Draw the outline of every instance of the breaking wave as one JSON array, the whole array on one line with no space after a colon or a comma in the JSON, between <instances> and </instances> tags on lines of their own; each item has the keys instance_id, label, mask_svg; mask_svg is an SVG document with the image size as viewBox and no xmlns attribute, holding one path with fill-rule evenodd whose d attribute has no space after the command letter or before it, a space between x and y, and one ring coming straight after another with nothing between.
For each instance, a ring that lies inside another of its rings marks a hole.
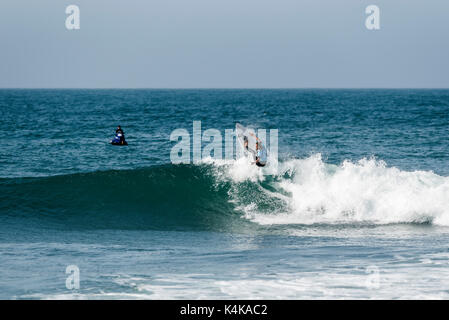
<instances>
[{"instance_id":1,"label":"breaking wave","mask_svg":"<svg viewBox=\"0 0 449 320\"><path fill-rule=\"evenodd\" d=\"M322 224L375 224L413 223L449 226L449 178L427 171L410 172L387 166L385 162L374 159L363 159L357 162L345 161L339 165L326 164L318 153L304 159L289 159L278 163L277 168L268 166L262 169L249 164L245 159L226 161L206 160L196 165L165 165L133 170L103 171L38 178L0 179L0 218L44 222L48 225L63 228L188 230L193 229L226 231L269 226Z\"/></svg>"}]
</instances>

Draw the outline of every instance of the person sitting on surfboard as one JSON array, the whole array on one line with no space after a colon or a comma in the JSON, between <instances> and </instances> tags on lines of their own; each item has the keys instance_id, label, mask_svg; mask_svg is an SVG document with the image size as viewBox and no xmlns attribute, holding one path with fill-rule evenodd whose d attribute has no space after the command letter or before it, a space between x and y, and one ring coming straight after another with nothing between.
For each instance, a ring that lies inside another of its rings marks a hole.
<instances>
[{"instance_id":1,"label":"person sitting on surfboard","mask_svg":"<svg viewBox=\"0 0 449 320\"><path fill-rule=\"evenodd\" d=\"M120 125L117 127L116 134L117 135L120 137L120 144L124 144L125 140L124 132L123 131ZM122 135L119 135L120 134Z\"/></svg>"}]
</instances>

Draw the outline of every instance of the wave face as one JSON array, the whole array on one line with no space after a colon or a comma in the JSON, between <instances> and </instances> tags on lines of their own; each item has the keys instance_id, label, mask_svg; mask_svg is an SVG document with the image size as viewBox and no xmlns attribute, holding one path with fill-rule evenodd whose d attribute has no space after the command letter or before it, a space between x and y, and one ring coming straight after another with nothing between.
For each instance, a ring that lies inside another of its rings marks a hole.
<instances>
[{"instance_id":1,"label":"wave face","mask_svg":"<svg viewBox=\"0 0 449 320\"><path fill-rule=\"evenodd\" d=\"M279 168L276 174L268 168L260 169L247 163L243 158L237 161L219 161L207 160L197 165L164 165L132 170L105 171L38 178L0 179L0 217L4 219L19 219L21 223L37 219L42 224L60 228L188 230L193 229L223 231L240 231L255 227L275 227L316 224L375 224L408 223L449 225L449 178L426 171L410 172L387 166L384 162L373 159L363 159L357 162L344 161L340 166L325 163L318 153L305 159L291 159L279 163Z\"/></svg>"},{"instance_id":2,"label":"wave face","mask_svg":"<svg viewBox=\"0 0 449 320\"><path fill-rule=\"evenodd\" d=\"M226 200L226 191L221 187L215 185L213 178L207 172L207 167L195 166L177 166L165 165L145 169L110 171L65 175L42 178L8 179L0 180L0 197L2 206L0 212L10 217L43 220L55 226L61 226L69 228L142 229L208 228L212 226L218 228L229 219L229 215L233 212L232 207Z\"/></svg>"}]
</instances>

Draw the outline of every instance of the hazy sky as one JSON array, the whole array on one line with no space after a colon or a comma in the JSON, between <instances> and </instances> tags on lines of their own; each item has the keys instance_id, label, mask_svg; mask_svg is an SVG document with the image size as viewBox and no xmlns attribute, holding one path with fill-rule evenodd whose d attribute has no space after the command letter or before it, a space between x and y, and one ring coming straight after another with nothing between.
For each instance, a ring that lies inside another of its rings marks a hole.
<instances>
[{"instance_id":1,"label":"hazy sky","mask_svg":"<svg viewBox=\"0 0 449 320\"><path fill-rule=\"evenodd\" d=\"M13 87L154 88L193 88L315 87L449 87L449 0L192 0L0 0L0 87ZM81 29L69 31L65 26L65 8L72 3L78 5L81 12ZM380 7L380 31L370 31L365 28L365 8L372 4Z\"/></svg>"}]
</instances>

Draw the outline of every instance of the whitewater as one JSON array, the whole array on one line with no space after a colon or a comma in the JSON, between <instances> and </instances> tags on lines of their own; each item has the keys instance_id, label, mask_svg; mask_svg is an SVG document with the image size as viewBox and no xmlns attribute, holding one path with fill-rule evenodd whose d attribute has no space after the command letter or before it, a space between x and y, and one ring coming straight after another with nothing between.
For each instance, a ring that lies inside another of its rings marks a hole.
<instances>
[{"instance_id":1,"label":"whitewater","mask_svg":"<svg viewBox=\"0 0 449 320\"><path fill-rule=\"evenodd\" d=\"M238 204L248 218L260 224L379 224L402 223L431 224L449 226L449 178L438 175L430 171L403 171L394 167L388 167L385 161L365 158L355 162L346 159L341 165L326 164L319 153L304 159L292 159L278 163L274 171L269 167L261 169L254 166L244 158L236 161L226 161L207 159L202 162L208 164L213 163L217 168L215 172L218 181L232 181L233 185L229 200ZM254 183L254 189L265 197L258 203L259 196L254 196L253 201L247 196L242 197L238 186L247 181ZM262 207L267 202L278 203L278 205L268 209Z\"/></svg>"}]
</instances>

